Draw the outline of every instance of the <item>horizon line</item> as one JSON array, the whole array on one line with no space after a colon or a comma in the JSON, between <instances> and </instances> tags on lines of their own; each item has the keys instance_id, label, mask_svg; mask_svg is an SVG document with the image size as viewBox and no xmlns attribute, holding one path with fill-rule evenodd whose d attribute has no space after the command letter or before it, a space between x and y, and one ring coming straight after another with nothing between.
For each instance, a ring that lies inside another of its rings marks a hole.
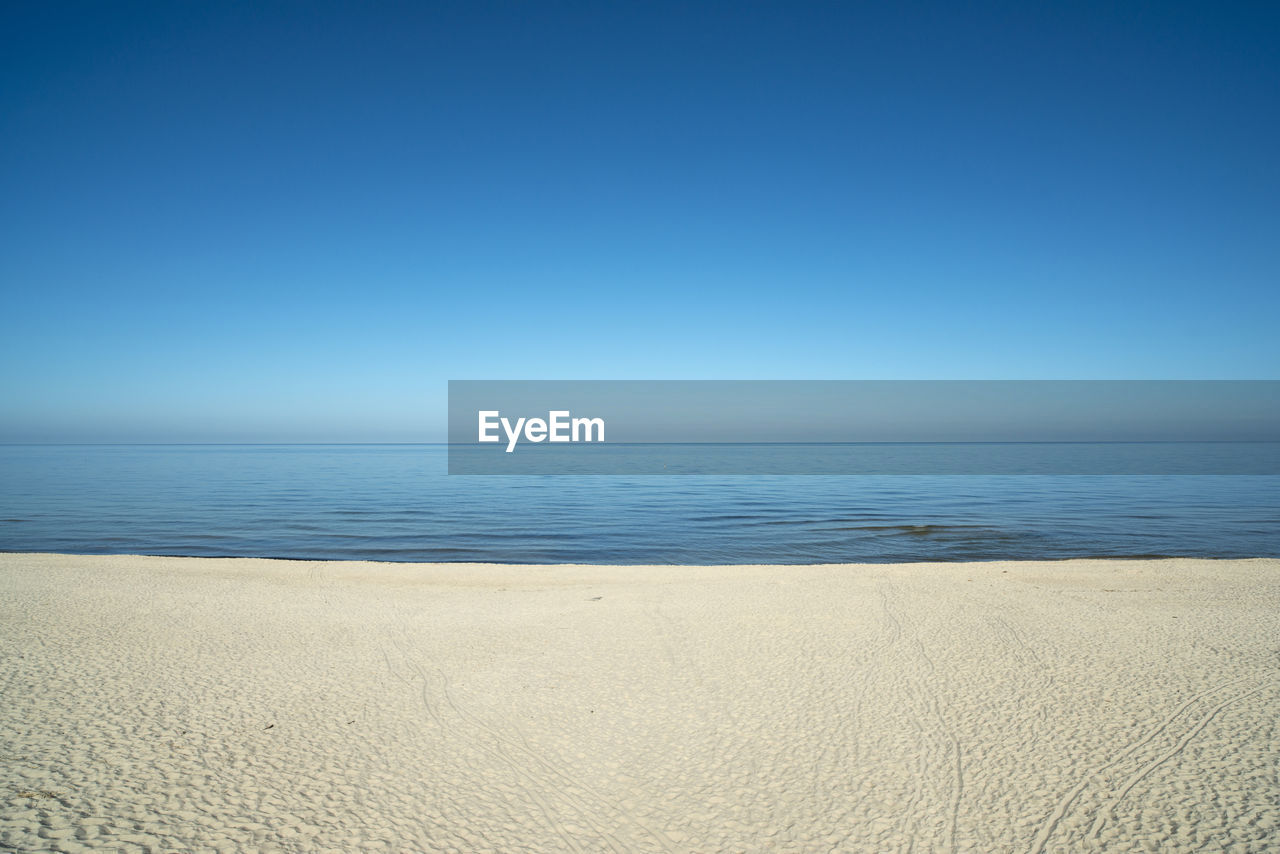
<instances>
[{"instance_id":1,"label":"horizon line","mask_svg":"<svg viewBox=\"0 0 1280 854\"><path fill-rule=\"evenodd\" d=\"M1253 444L1280 443L1280 438L1236 439L1138 439L1096 440L1086 439L1064 440L914 440L818 441L691 441L647 442L596 442L591 445L635 446L640 445L995 445L1028 444ZM427 446L488 448L476 442L447 442L0 442L0 447L331 447L375 446L380 447L423 447Z\"/></svg>"}]
</instances>

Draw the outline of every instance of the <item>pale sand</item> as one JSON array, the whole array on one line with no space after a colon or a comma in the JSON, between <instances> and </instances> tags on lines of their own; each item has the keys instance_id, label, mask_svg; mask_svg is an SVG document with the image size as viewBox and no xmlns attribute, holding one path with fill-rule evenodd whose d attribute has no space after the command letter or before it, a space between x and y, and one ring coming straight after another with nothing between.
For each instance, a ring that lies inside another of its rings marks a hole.
<instances>
[{"instance_id":1,"label":"pale sand","mask_svg":"<svg viewBox=\"0 0 1280 854\"><path fill-rule=\"evenodd\" d=\"M902 851L1279 850L1280 839L1280 561L1183 560L776 567L530 567L0 555L0 844L19 850L304 851Z\"/></svg>"}]
</instances>

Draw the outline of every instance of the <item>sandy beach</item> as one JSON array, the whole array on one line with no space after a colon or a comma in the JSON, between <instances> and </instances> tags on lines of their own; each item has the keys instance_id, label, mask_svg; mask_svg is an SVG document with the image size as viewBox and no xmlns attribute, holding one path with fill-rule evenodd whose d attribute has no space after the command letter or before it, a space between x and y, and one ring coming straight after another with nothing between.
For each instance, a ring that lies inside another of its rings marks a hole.
<instances>
[{"instance_id":1,"label":"sandy beach","mask_svg":"<svg viewBox=\"0 0 1280 854\"><path fill-rule=\"evenodd\" d=\"M0 848L22 851L729 851L1275 851L1280 843L1280 560L1088 561L893 565L678 567L440 565L0 554Z\"/></svg>"}]
</instances>

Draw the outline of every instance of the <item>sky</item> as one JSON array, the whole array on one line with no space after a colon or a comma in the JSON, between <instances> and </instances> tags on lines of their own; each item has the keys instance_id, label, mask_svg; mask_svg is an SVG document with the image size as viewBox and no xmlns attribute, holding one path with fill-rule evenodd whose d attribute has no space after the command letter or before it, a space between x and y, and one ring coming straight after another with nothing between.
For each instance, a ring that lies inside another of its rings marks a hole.
<instances>
[{"instance_id":1,"label":"sky","mask_svg":"<svg viewBox=\"0 0 1280 854\"><path fill-rule=\"evenodd\" d=\"M1277 379L1280 370L1280 5L1260 3L455 3L13 2L0 5L0 442L443 441L449 379Z\"/></svg>"}]
</instances>

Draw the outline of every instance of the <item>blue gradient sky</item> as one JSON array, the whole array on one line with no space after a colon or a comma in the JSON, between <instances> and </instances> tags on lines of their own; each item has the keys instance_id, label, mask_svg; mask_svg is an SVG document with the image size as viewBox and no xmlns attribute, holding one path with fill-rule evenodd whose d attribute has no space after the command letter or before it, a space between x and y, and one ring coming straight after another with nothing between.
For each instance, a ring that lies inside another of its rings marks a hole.
<instances>
[{"instance_id":1,"label":"blue gradient sky","mask_svg":"<svg viewBox=\"0 0 1280 854\"><path fill-rule=\"evenodd\" d=\"M1280 5L1251 3L887 4L329 4L9 2L0 7L0 441L442 441L448 379L1273 378L1280 376Z\"/></svg>"}]
</instances>

